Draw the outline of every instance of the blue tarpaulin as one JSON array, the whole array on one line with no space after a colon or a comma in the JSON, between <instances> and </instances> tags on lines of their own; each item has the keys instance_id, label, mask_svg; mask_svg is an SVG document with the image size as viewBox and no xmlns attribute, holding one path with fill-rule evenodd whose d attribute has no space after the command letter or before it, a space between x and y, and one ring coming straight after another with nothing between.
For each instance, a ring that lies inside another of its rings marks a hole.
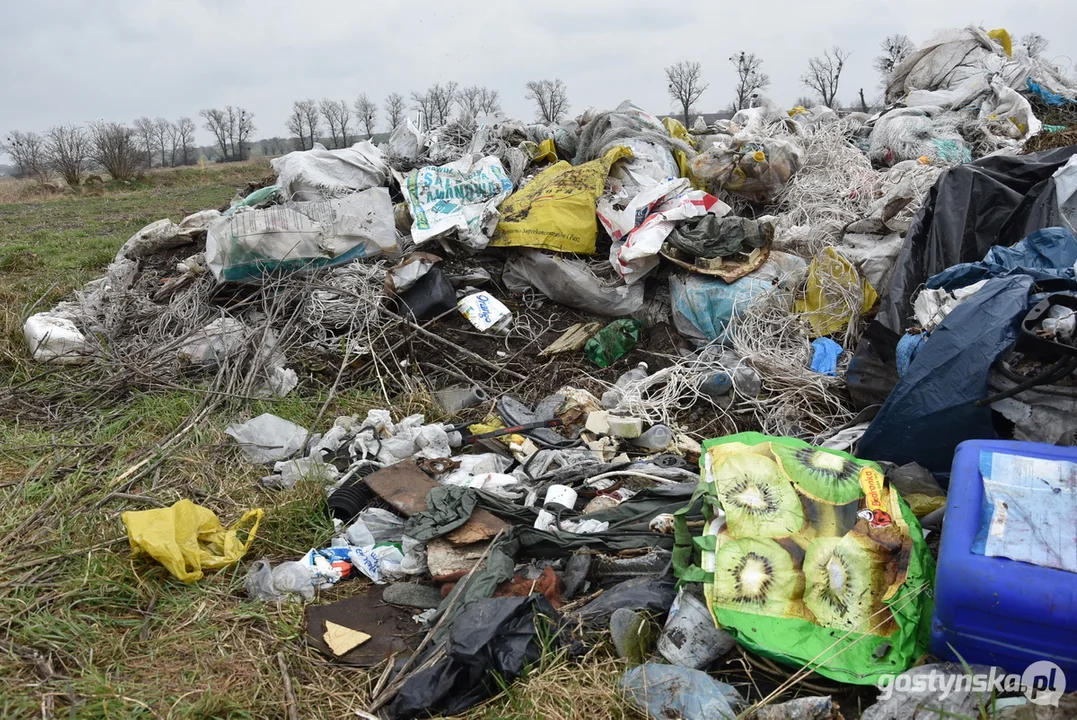
<instances>
[{"instance_id":1,"label":"blue tarpaulin","mask_svg":"<svg viewBox=\"0 0 1077 720\"><path fill-rule=\"evenodd\" d=\"M1038 281L1059 279L1068 281L1077 288L1073 266L1077 259L1077 240L1069 230L1059 227L1052 227L1036 231L1011 247L995 246L989 250L982 261L954 265L928 279L925 284L926 288L953 290L970 285L986 278L1017 274L1027 275Z\"/></svg>"},{"instance_id":2,"label":"blue tarpaulin","mask_svg":"<svg viewBox=\"0 0 1077 720\"><path fill-rule=\"evenodd\" d=\"M1019 324L1026 311L1033 279L1025 274L990 279L978 292L952 311L922 346L864 435L858 447L858 457L903 465L914 461L940 476L948 473L956 446L965 439L996 438L989 407L974 404L988 395L988 375L993 362L1017 340Z\"/></svg>"}]
</instances>

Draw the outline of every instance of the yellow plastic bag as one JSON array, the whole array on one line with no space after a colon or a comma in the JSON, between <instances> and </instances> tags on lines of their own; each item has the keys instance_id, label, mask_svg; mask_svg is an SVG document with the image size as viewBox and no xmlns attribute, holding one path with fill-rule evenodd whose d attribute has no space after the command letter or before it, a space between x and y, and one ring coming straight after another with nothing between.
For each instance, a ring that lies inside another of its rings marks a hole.
<instances>
[{"instance_id":1,"label":"yellow plastic bag","mask_svg":"<svg viewBox=\"0 0 1077 720\"><path fill-rule=\"evenodd\" d=\"M203 578L203 570L219 569L235 563L246 553L254 539L264 513L262 509L249 510L236 523L225 529L211 510L184 499L167 508L123 512L121 519L127 529L133 557L148 555L162 564L177 578L186 583L191 583ZM238 533L246 530L246 541L239 540Z\"/></svg>"},{"instance_id":2,"label":"yellow plastic bag","mask_svg":"<svg viewBox=\"0 0 1077 720\"><path fill-rule=\"evenodd\" d=\"M990 38L998 42L999 42L1007 57L1012 57L1012 42L1011 37L1006 29L1001 28L991 30L987 33Z\"/></svg>"},{"instance_id":3,"label":"yellow plastic bag","mask_svg":"<svg viewBox=\"0 0 1077 720\"><path fill-rule=\"evenodd\" d=\"M603 191L612 163L633 156L627 147L620 146L610 150L601 158L574 167L565 161L558 162L542 172L523 188L506 199L499 208L501 218L490 247L528 247L568 253L594 254L596 250L597 230L596 204Z\"/></svg>"},{"instance_id":4,"label":"yellow plastic bag","mask_svg":"<svg viewBox=\"0 0 1077 720\"><path fill-rule=\"evenodd\" d=\"M846 328L853 310L849 305L846 296L855 295L858 287L863 298L859 313L865 313L871 310L877 299L877 292L867 280L862 279L851 263L831 247L827 247L809 266L805 295L795 301L793 310L804 315L812 330L812 338L833 334Z\"/></svg>"},{"instance_id":5,"label":"yellow plastic bag","mask_svg":"<svg viewBox=\"0 0 1077 720\"><path fill-rule=\"evenodd\" d=\"M680 177L685 177L690 179L694 188L700 190L706 190L705 184L691 174L686 153L682 150L672 149L672 154L677 165ZM684 141L694 148L696 147L695 141L681 122L671 117L665 117L662 122L667 131L672 138Z\"/></svg>"},{"instance_id":6,"label":"yellow plastic bag","mask_svg":"<svg viewBox=\"0 0 1077 720\"><path fill-rule=\"evenodd\" d=\"M552 163L557 162L557 158L555 142L551 137L538 143L536 153L531 158L532 162L548 162Z\"/></svg>"}]
</instances>

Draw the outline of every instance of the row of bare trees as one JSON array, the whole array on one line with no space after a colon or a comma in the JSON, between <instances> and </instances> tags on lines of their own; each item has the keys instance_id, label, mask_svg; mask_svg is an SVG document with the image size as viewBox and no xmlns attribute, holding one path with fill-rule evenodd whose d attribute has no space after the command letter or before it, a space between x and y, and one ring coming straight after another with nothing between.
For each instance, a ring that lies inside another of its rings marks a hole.
<instances>
[{"instance_id":1,"label":"row of bare trees","mask_svg":"<svg viewBox=\"0 0 1077 720\"><path fill-rule=\"evenodd\" d=\"M195 121L188 117L182 117L174 123L163 118L151 119L145 116L137 119L132 123L132 129L145 156L145 167L153 167L155 163L161 167L174 167L192 164L196 159L194 152L194 137L196 129Z\"/></svg>"},{"instance_id":2,"label":"row of bare trees","mask_svg":"<svg viewBox=\"0 0 1077 720\"><path fill-rule=\"evenodd\" d=\"M119 123L106 121L91 122L85 127L71 124L55 126L41 133L13 131L0 146L0 150L8 153L14 159L17 175L45 183L52 174L60 175L69 186L79 186L89 171L99 168L116 180L129 181L150 165L159 147L163 164L168 160L193 157L192 148L194 127L189 118L182 118L185 132L167 132L153 121L139 129ZM174 129L179 125L168 124Z\"/></svg>"},{"instance_id":3,"label":"row of bare trees","mask_svg":"<svg viewBox=\"0 0 1077 720\"><path fill-rule=\"evenodd\" d=\"M364 92L350 105L344 100L323 99L319 102L313 99L295 101L286 123L287 130L293 136L295 147L301 150L309 149L328 132L328 143L333 147L347 147L355 138L355 132L370 138L378 128L379 105ZM446 83L436 83L424 91L411 93L411 108L422 114L425 123L430 126L442 126L451 119L454 107L459 107L461 114L475 117L481 114L497 114L501 112L499 91L480 86L459 87L458 83L450 81ZM391 132L404 121L409 106L403 95L394 92L389 94L384 101L384 117L387 129Z\"/></svg>"},{"instance_id":4,"label":"row of bare trees","mask_svg":"<svg viewBox=\"0 0 1077 720\"><path fill-rule=\"evenodd\" d=\"M249 157L250 143L250 136L256 128L253 121L254 115L245 109L237 106L228 105L223 108L212 108L200 110L199 114L205 121L203 127L213 135L220 162L224 162L245 160Z\"/></svg>"},{"instance_id":5,"label":"row of bare trees","mask_svg":"<svg viewBox=\"0 0 1077 720\"><path fill-rule=\"evenodd\" d=\"M60 175L68 185L77 186L89 172L100 169L119 182L131 180L144 170L153 167L175 167L196 163L200 154L195 144L196 123L189 117L182 117L174 122L161 118L140 117L129 124L101 120L82 125L68 124L55 126L41 133L13 131L0 143L0 152L5 152L13 158L17 174L43 183L52 175ZM253 114L243 108L227 106L223 109L205 109L198 114L206 120L204 128L214 134L219 161L225 161L249 158L250 136L254 129Z\"/></svg>"}]
</instances>

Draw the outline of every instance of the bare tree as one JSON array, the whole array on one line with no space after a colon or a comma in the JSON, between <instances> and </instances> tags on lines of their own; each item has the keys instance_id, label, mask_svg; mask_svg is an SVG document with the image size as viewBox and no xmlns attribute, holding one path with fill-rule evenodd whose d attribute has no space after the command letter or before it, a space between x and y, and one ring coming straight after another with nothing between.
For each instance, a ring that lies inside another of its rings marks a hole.
<instances>
[{"instance_id":1,"label":"bare tree","mask_svg":"<svg viewBox=\"0 0 1077 720\"><path fill-rule=\"evenodd\" d=\"M308 99L298 103L300 109L304 117L308 131L307 142L310 149L313 149L314 143L318 140L320 133L320 118L316 101L312 99Z\"/></svg>"},{"instance_id":2,"label":"bare tree","mask_svg":"<svg viewBox=\"0 0 1077 720\"><path fill-rule=\"evenodd\" d=\"M802 107L808 109L812 107L816 104L814 100L809 96L805 95L801 95L795 100L794 107Z\"/></svg>"},{"instance_id":3,"label":"bare tree","mask_svg":"<svg viewBox=\"0 0 1077 720\"><path fill-rule=\"evenodd\" d=\"M693 106L709 85L703 81L701 65L697 62L681 61L664 69L668 83L667 90L675 108L680 109L683 123L687 126L689 122L689 117Z\"/></svg>"},{"instance_id":4,"label":"bare tree","mask_svg":"<svg viewBox=\"0 0 1077 720\"><path fill-rule=\"evenodd\" d=\"M196 126L193 120L189 117L181 117L176 124L182 156L182 163L185 167L193 162L191 154Z\"/></svg>"},{"instance_id":5,"label":"bare tree","mask_svg":"<svg viewBox=\"0 0 1077 720\"><path fill-rule=\"evenodd\" d=\"M1048 46L1048 39L1037 33L1027 33L1020 38L1020 45L1024 46L1030 58L1035 58L1041 56L1046 50Z\"/></svg>"},{"instance_id":6,"label":"bare tree","mask_svg":"<svg viewBox=\"0 0 1077 720\"><path fill-rule=\"evenodd\" d=\"M734 111L741 110L748 106L754 94L764 90L770 85L770 77L761 71L762 60L753 53L742 52L730 56L730 61L735 67L737 74L737 82L735 89Z\"/></svg>"},{"instance_id":7,"label":"bare tree","mask_svg":"<svg viewBox=\"0 0 1077 720\"><path fill-rule=\"evenodd\" d=\"M482 86L480 89L478 104L478 109L483 113L490 115L496 115L502 113L499 91Z\"/></svg>"},{"instance_id":8,"label":"bare tree","mask_svg":"<svg viewBox=\"0 0 1077 720\"><path fill-rule=\"evenodd\" d=\"M364 129L368 138L373 135L373 130L376 125L377 111L377 105L364 93L359 95L354 104L354 108L358 124Z\"/></svg>"},{"instance_id":9,"label":"bare tree","mask_svg":"<svg viewBox=\"0 0 1077 720\"><path fill-rule=\"evenodd\" d=\"M247 159L249 152L249 136L254 131L253 114L243 108L229 105L225 107L228 120L228 137L232 160L242 160ZM317 116L317 106L314 111Z\"/></svg>"},{"instance_id":10,"label":"bare tree","mask_svg":"<svg viewBox=\"0 0 1077 720\"><path fill-rule=\"evenodd\" d=\"M536 116L539 121L549 124L557 123L567 114L568 108L567 89L563 81L559 79L530 81L525 84L527 91L526 98L535 102L536 106Z\"/></svg>"},{"instance_id":11,"label":"bare tree","mask_svg":"<svg viewBox=\"0 0 1077 720\"><path fill-rule=\"evenodd\" d=\"M321 101L319 105L321 113L325 120L329 128L333 148L339 147L340 140L338 115L339 107L336 101L326 98Z\"/></svg>"},{"instance_id":12,"label":"bare tree","mask_svg":"<svg viewBox=\"0 0 1077 720\"><path fill-rule=\"evenodd\" d=\"M177 167L179 161L178 154L180 146L180 130L177 124L168 122L168 136L170 151L170 158L169 163L171 167Z\"/></svg>"},{"instance_id":13,"label":"bare tree","mask_svg":"<svg viewBox=\"0 0 1077 720\"><path fill-rule=\"evenodd\" d=\"M483 114L498 114L502 110L500 102L499 92L483 86L468 86L459 91L457 100L463 114L473 118Z\"/></svg>"},{"instance_id":14,"label":"bare tree","mask_svg":"<svg viewBox=\"0 0 1077 720\"><path fill-rule=\"evenodd\" d=\"M348 134L348 128L351 118L351 111L346 101L340 99L337 103L337 115L342 141L342 147L349 147Z\"/></svg>"},{"instance_id":15,"label":"bare tree","mask_svg":"<svg viewBox=\"0 0 1077 720\"><path fill-rule=\"evenodd\" d=\"M313 99L294 101L292 111L286 124L289 131L299 139L299 150L312 149L314 143L317 139L320 128L319 104Z\"/></svg>"},{"instance_id":16,"label":"bare tree","mask_svg":"<svg viewBox=\"0 0 1077 720\"><path fill-rule=\"evenodd\" d=\"M478 107L481 90L479 86L472 85L461 89L458 95L458 101L462 114L473 118L477 116L480 112Z\"/></svg>"},{"instance_id":17,"label":"bare tree","mask_svg":"<svg viewBox=\"0 0 1077 720\"><path fill-rule=\"evenodd\" d=\"M213 134L220 153L222 162L229 160L229 147L228 143L229 135L228 117L224 110L214 108L212 109L204 109L199 112L200 116L206 120L204 128ZM138 125L138 121L136 121L136 128Z\"/></svg>"},{"instance_id":18,"label":"bare tree","mask_svg":"<svg viewBox=\"0 0 1077 720\"><path fill-rule=\"evenodd\" d=\"M153 123L152 131L155 148L159 153L160 157L160 166L165 167L168 165L166 152L169 134L169 121L163 118L157 118Z\"/></svg>"},{"instance_id":19,"label":"bare tree","mask_svg":"<svg viewBox=\"0 0 1077 720\"><path fill-rule=\"evenodd\" d=\"M155 144L154 140L156 131L155 122L146 116L137 119L133 122L133 126L138 138L146 159L145 166L152 169Z\"/></svg>"},{"instance_id":20,"label":"bare tree","mask_svg":"<svg viewBox=\"0 0 1077 720\"><path fill-rule=\"evenodd\" d=\"M800 79L804 85L819 95L822 104L828 107L833 107L836 97L842 71L850 53L835 45L831 50L825 51L823 55L814 57L809 59L809 71Z\"/></svg>"},{"instance_id":21,"label":"bare tree","mask_svg":"<svg viewBox=\"0 0 1077 720\"><path fill-rule=\"evenodd\" d=\"M413 92L412 96L414 107L424 113L429 126L436 127L446 124L450 118L453 105L456 101L458 93L458 84L452 80L443 84L435 83L422 94Z\"/></svg>"},{"instance_id":22,"label":"bare tree","mask_svg":"<svg viewBox=\"0 0 1077 720\"><path fill-rule=\"evenodd\" d=\"M18 176L25 178L31 178L39 182L44 182L48 174L48 166L43 139L35 133L29 132L12 131L0 146L0 152L7 152L14 160Z\"/></svg>"},{"instance_id":23,"label":"bare tree","mask_svg":"<svg viewBox=\"0 0 1077 720\"><path fill-rule=\"evenodd\" d=\"M286 127L289 133L296 138L297 150L307 150L306 143L307 132L306 131L305 116L300 105L300 101L294 101L291 112L286 122Z\"/></svg>"},{"instance_id":24,"label":"bare tree","mask_svg":"<svg viewBox=\"0 0 1077 720\"><path fill-rule=\"evenodd\" d=\"M100 121L90 124L91 158L98 164L116 181L129 181L137 175L142 163L142 153L135 131L127 126L113 122Z\"/></svg>"},{"instance_id":25,"label":"bare tree","mask_svg":"<svg viewBox=\"0 0 1077 720\"><path fill-rule=\"evenodd\" d=\"M79 185L90 158L91 143L85 131L77 125L63 125L50 128L44 135L45 154L52 168L63 177L69 186L75 187Z\"/></svg>"},{"instance_id":26,"label":"bare tree","mask_svg":"<svg viewBox=\"0 0 1077 720\"><path fill-rule=\"evenodd\" d=\"M882 85L885 89L889 81L889 77L895 68L915 51L915 47L909 38L903 34L897 34L886 37L881 44L882 53L873 60L873 67L880 73Z\"/></svg>"},{"instance_id":27,"label":"bare tree","mask_svg":"<svg viewBox=\"0 0 1077 720\"><path fill-rule=\"evenodd\" d=\"M412 108L420 113L420 124L430 125L433 122L431 118L431 100L427 92L420 93L416 91L411 91Z\"/></svg>"},{"instance_id":28,"label":"bare tree","mask_svg":"<svg viewBox=\"0 0 1077 720\"><path fill-rule=\"evenodd\" d=\"M386 118L388 122L390 132L393 130L403 121L406 107L405 103L405 99L400 93L389 93L385 101Z\"/></svg>"}]
</instances>

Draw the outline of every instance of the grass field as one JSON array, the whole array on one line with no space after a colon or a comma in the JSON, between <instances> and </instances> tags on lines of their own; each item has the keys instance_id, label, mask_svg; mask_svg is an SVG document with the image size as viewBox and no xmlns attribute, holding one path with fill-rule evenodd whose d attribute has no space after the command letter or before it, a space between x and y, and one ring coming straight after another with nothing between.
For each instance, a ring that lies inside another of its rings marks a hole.
<instances>
[{"instance_id":1,"label":"grass field","mask_svg":"<svg viewBox=\"0 0 1077 720\"><path fill-rule=\"evenodd\" d=\"M269 411L304 425L312 423L326 397L319 395L253 402L209 414L181 439L178 450L162 456L158 444L183 423L202 400L200 393L179 391L163 394L130 393L117 405L100 409L89 395L77 412L30 424L8 415L0 417L0 687L0 717L155 718L287 718L284 666L295 693L297 717L342 718L364 708L375 677L332 665L304 645L301 607L247 601L241 580L253 559L290 560L329 541L332 528L322 512L323 490L315 484L301 484L289 492L269 494L256 488L261 469L240 462L222 429L235 418ZM78 194L43 194L24 183L0 182L0 395L44 370L29 363L20 325L30 311L46 308L103 271L122 242L150 221L225 205L246 182L268 174L268 164L252 163L155 172L139 183ZM120 513L171 504L185 497L213 509L226 525L256 506L266 511L253 548L241 563L186 586L154 563L130 558ZM583 663L550 656L523 681L469 716L507 718L636 717L618 696L615 683L623 667L600 649ZM326 417L367 410L373 399L345 390L334 398ZM72 371L62 369L34 382L43 392L80 383ZM124 471L141 462L153 472L126 488ZM332 601L352 593L355 587L345 582L321 597Z\"/></svg>"}]
</instances>

